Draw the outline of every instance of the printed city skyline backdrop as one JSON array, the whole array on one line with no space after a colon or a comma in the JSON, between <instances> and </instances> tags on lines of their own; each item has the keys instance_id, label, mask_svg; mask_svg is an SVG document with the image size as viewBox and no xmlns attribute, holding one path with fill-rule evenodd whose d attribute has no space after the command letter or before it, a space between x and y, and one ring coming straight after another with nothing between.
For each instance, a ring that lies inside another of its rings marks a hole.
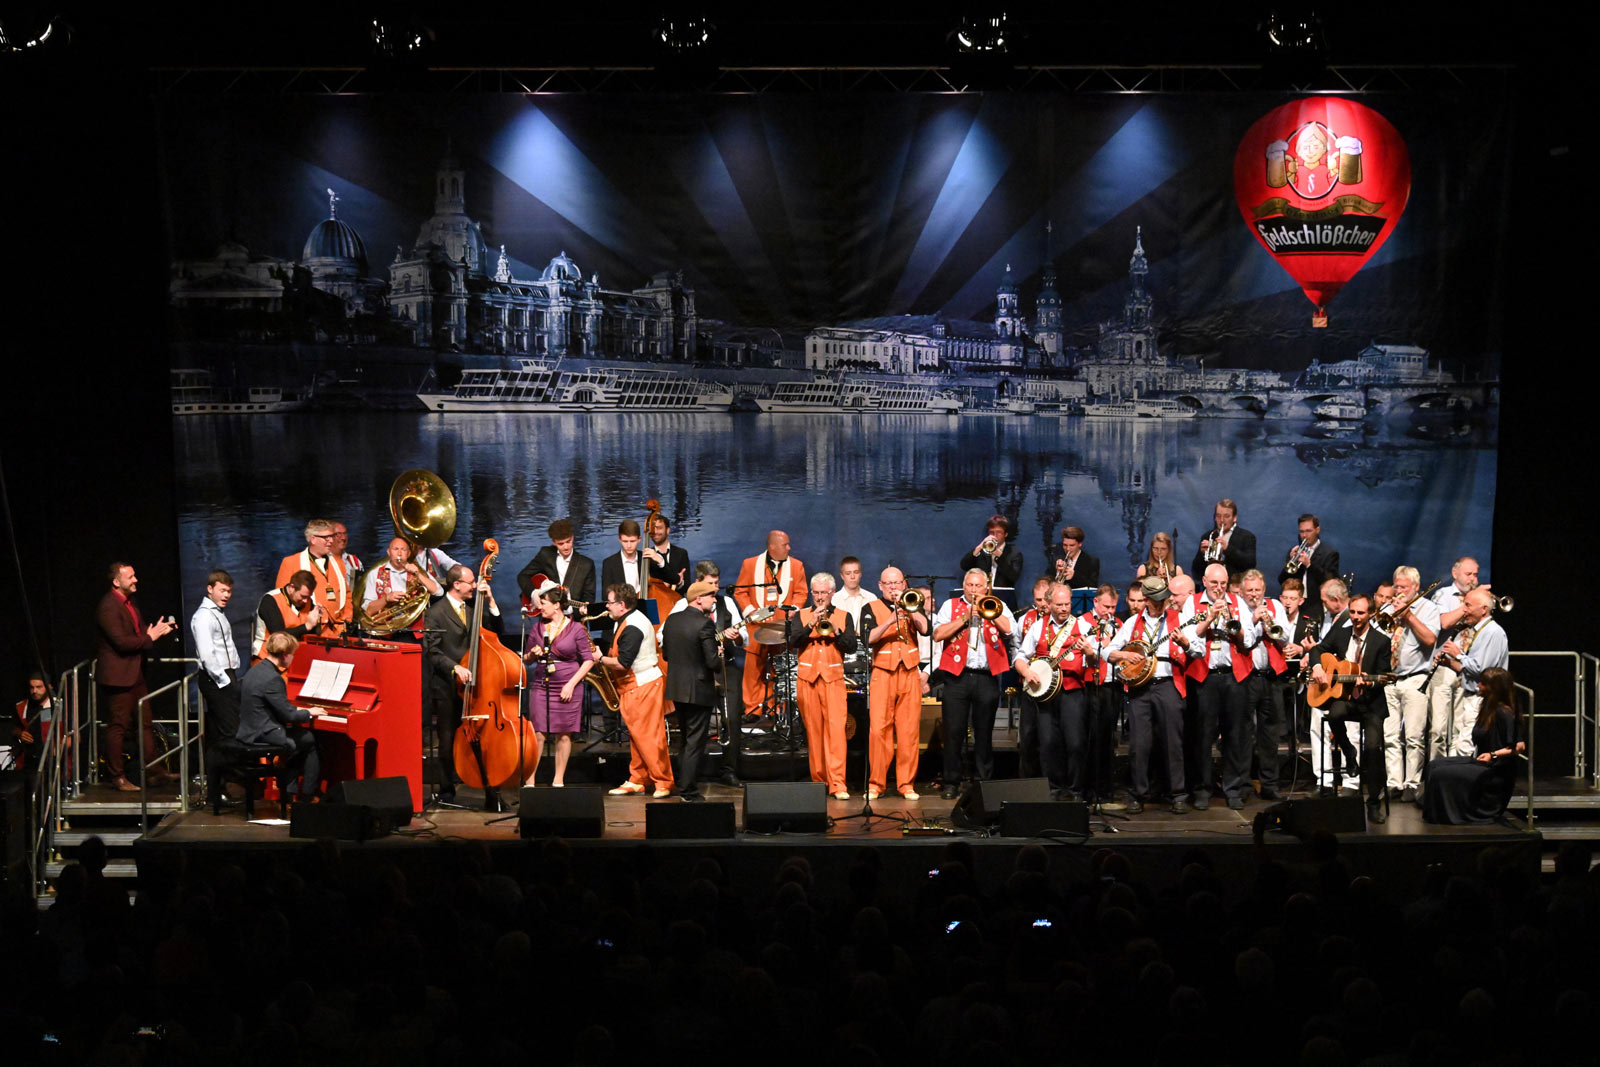
<instances>
[{"instance_id":1,"label":"printed city skyline backdrop","mask_svg":"<svg viewBox=\"0 0 1600 1067\"><path fill-rule=\"evenodd\" d=\"M520 567L557 514L578 518L591 555L615 551L614 524L658 496L696 555L733 567L781 517L810 565L832 567L845 551L927 575L948 575L996 508L1018 519L1020 542L1034 560L1074 521L1120 581L1155 530L1175 531L1186 562L1218 496L1236 497L1274 578L1301 510L1321 513L1361 585L1403 561L1432 575L1463 551L1487 556L1494 481L1508 204L1505 114L1492 102L1363 97L1405 137L1415 175L1411 201L1393 236L1329 306L1329 328L1310 329L1312 306L1242 224L1231 191L1232 155L1245 129L1284 97L785 95L758 96L461 98L339 97L163 101L163 157L172 272L169 294L185 581L218 564L265 582L313 513L345 519L358 552L375 558L389 531L383 504L391 478L411 465L440 470L456 492L463 520L452 549L493 534Z\"/></svg>"}]
</instances>

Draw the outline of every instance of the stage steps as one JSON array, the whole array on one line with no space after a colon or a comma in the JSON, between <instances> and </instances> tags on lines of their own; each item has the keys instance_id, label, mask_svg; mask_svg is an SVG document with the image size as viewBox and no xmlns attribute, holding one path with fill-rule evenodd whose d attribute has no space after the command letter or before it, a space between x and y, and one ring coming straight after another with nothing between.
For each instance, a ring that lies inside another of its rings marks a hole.
<instances>
[{"instance_id":1,"label":"stage steps","mask_svg":"<svg viewBox=\"0 0 1600 1067\"><path fill-rule=\"evenodd\" d=\"M1542 871L1547 874L1553 873L1556 856L1562 846L1570 842L1583 843L1591 849L1591 867L1600 863L1600 792L1578 778L1561 777L1557 778L1539 778L1534 781L1532 797L1535 811L1535 824L1545 843L1541 860ZM1526 789L1519 789L1510 802L1509 811L1520 816L1526 812L1529 795Z\"/></svg>"},{"instance_id":2,"label":"stage steps","mask_svg":"<svg viewBox=\"0 0 1600 1067\"><path fill-rule=\"evenodd\" d=\"M42 870L43 882L36 897L41 909L48 908L55 898L57 880L65 867L79 858L83 846L91 837L99 837L106 847L105 877L126 884L130 899L137 890L137 869L134 859L134 845L142 836L140 821L141 807L139 794L121 792L103 784L86 785L76 797L63 800L61 807L63 826L52 833L50 855ZM152 827L169 814L181 810L179 796L174 785L152 787L145 810ZM191 806L197 805L198 785L191 785Z\"/></svg>"}]
</instances>

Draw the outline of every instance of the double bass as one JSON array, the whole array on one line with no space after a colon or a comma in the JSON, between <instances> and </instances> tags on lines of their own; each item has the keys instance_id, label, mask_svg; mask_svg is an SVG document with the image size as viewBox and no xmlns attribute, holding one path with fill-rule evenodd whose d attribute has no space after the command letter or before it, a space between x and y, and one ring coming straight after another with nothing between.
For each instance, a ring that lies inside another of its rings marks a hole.
<instances>
[{"instance_id":1,"label":"double bass","mask_svg":"<svg viewBox=\"0 0 1600 1067\"><path fill-rule=\"evenodd\" d=\"M500 551L497 541L491 538L484 541L486 555L481 565L470 625L470 647L460 664L468 669L472 678L463 688L463 716L452 745L455 772L466 785L485 790L485 810L497 810L497 790L509 784L520 785L537 765L540 754L538 735L520 713L520 694L526 671L521 656L504 646L497 635L482 626L488 585Z\"/></svg>"},{"instance_id":2,"label":"double bass","mask_svg":"<svg viewBox=\"0 0 1600 1067\"><path fill-rule=\"evenodd\" d=\"M672 609L682 598L673 585L663 579L652 576L642 583L643 587L639 600L653 600L657 606L657 616L660 621L657 626L657 633L659 638L661 628ZM643 526L646 544L651 543L651 528L653 523L661 514L661 507L658 499L650 498L644 503L648 513ZM645 575L653 565L646 561Z\"/></svg>"}]
</instances>

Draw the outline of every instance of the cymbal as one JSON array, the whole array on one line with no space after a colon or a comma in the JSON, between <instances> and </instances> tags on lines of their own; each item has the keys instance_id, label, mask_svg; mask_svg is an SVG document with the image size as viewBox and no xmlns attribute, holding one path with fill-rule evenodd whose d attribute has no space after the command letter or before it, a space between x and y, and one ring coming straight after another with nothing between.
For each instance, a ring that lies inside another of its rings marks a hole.
<instances>
[{"instance_id":1,"label":"cymbal","mask_svg":"<svg viewBox=\"0 0 1600 1067\"><path fill-rule=\"evenodd\" d=\"M758 626L751 630L752 639L758 644L769 645L781 645L786 643L785 627L781 623L776 625L771 624Z\"/></svg>"}]
</instances>

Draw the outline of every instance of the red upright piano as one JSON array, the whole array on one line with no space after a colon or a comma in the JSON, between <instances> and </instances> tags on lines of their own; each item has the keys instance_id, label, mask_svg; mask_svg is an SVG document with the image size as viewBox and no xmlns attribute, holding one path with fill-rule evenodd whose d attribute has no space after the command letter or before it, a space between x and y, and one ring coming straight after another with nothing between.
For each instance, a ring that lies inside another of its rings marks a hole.
<instances>
[{"instance_id":1,"label":"red upright piano","mask_svg":"<svg viewBox=\"0 0 1600 1067\"><path fill-rule=\"evenodd\" d=\"M314 711L323 777L330 786L343 780L404 776L409 782L414 811L422 811L422 647L417 644L365 639L331 639L313 636L303 639L287 672L288 696L295 705ZM312 664L320 659L353 664L351 680L341 701L301 699L301 692Z\"/></svg>"}]
</instances>

